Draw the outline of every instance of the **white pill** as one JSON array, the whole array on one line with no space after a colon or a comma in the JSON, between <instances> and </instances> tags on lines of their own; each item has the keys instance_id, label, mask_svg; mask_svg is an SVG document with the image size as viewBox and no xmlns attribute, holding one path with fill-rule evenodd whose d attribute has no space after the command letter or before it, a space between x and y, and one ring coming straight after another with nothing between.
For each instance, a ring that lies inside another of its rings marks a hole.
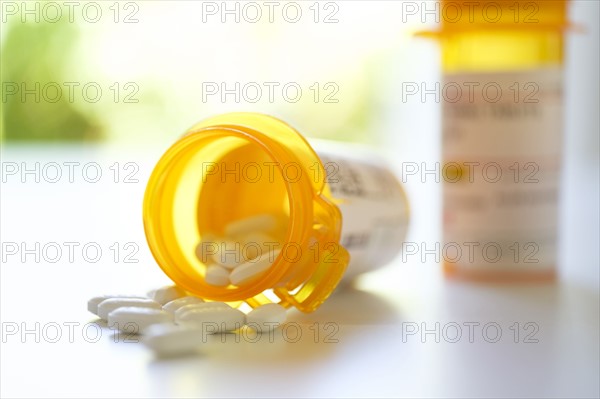
<instances>
[{"instance_id":1,"label":"white pill","mask_svg":"<svg viewBox=\"0 0 600 399\"><path fill-rule=\"evenodd\" d=\"M245 261L254 259L269 251L269 250L277 248L279 246L279 242L272 237L268 235L261 232L255 232L247 235L241 240L242 244L242 255Z\"/></svg>"},{"instance_id":2,"label":"white pill","mask_svg":"<svg viewBox=\"0 0 600 399\"><path fill-rule=\"evenodd\" d=\"M126 331L130 333L138 334L151 325L160 323L173 322L173 316L167 312L161 309L134 307L120 307L108 313L108 319L107 323L109 327Z\"/></svg>"},{"instance_id":3,"label":"white pill","mask_svg":"<svg viewBox=\"0 0 600 399\"><path fill-rule=\"evenodd\" d=\"M232 222L227 225L224 230L226 236L239 236L258 231L264 232L273 230L277 225L277 220L272 214L262 214L254 216Z\"/></svg>"},{"instance_id":4,"label":"white pill","mask_svg":"<svg viewBox=\"0 0 600 399\"><path fill-rule=\"evenodd\" d=\"M285 308L278 304L272 303L259 306L248 313L246 317L246 324L251 328L257 331L269 331L279 327L286 321L287 312Z\"/></svg>"},{"instance_id":5,"label":"white pill","mask_svg":"<svg viewBox=\"0 0 600 399\"><path fill-rule=\"evenodd\" d=\"M264 254L260 257L242 264L235 268L230 275L230 282L234 285L240 285L260 276L263 273L269 269L279 254L281 250L275 250Z\"/></svg>"},{"instance_id":6,"label":"white pill","mask_svg":"<svg viewBox=\"0 0 600 399\"><path fill-rule=\"evenodd\" d=\"M88 304L87 305L88 311L96 315L98 315L98 305L103 301L107 299L114 298L133 298L146 299L146 298L141 296L125 295L100 295L102 296L97 296L92 298L88 300Z\"/></svg>"},{"instance_id":7,"label":"white pill","mask_svg":"<svg viewBox=\"0 0 600 399\"><path fill-rule=\"evenodd\" d=\"M160 356L173 356L184 355L192 352L202 345L205 335L203 335L201 329L190 327L178 326L170 324L155 324L150 326L143 331L144 336L142 342Z\"/></svg>"},{"instance_id":8,"label":"white pill","mask_svg":"<svg viewBox=\"0 0 600 399\"><path fill-rule=\"evenodd\" d=\"M216 264L212 264L207 267L205 276L205 280L209 285L222 287L229 285L229 276L230 272L225 268L221 266Z\"/></svg>"},{"instance_id":9,"label":"white pill","mask_svg":"<svg viewBox=\"0 0 600 399\"><path fill-rule=\"evenodd\" d=\"M185 305L176 310L174 314L176 320L182 316L186 312L192 310L200 309L225 308L231 308L231 306L223 302L203 302L205 303L200 303Z\"/></svg>"},{"instance_id":10,"label":"white pill","mask_svg":"<svg viewBox=\"0 0 600 399\"><path fill-rule=\"evenodd\" d=\"M148 308L161 309L161 305L155 301L150 299L130 298L110 298L101 302L98 306L98 315L102 320L107 320L109 313L118 308L123 307L137 307Z\"/></svg>"},{"instance_id":11,"label":"white pill","mask_svg":"<svg viewBox=\"0 0 600 399\"><path fill-rule=\"evenodd\" d=\"M217 243L218 247L215 253L211 255L211 260L216 263L226 268L231 269L236 267L245 260L242 258L241 249L242 245L238 242L224 240Z\"/></svg>"},{"instance_id":12,"label":"white pill","mask_svg":"<svg viewBox=\"0 0 600 399\"><path fill-rule=\"evenodd\" d=\"M215 307L211 308L188 310L179 316L176 312L176 323L180 325L193 325L201 327L206 332L214 333L232 331L239 329L245 324L245 314L237 309L229 308L222 308Z\"/></svg>"},{"instance_id":13,"label":"white pill","mask_svg":"<svg viewBox=\"0 0 600 399\"><path fill-rule=\"evenodd\" d=\"M148 293L148 297L159 303L163 305L171 301L184 297L189 295L183 290L179 287L172 285L166 286L153 290Z\"/></svg>"},{"instance_id":14,"label":"white pill","mask_svg":"<svg viewBox=\"0 0 600 399\"><path fill-rule=\"evenodd\" d=\"M218 241L216 237L210 234L206 234L202 236L201 241L196 245L195 252L196 256L201 262L205 263L209 262L211 256L206 253L210 251L213 252L218 246Z\"/></svg>"},{"instance_id":15,"label":"white pill","mask_svg":"<svg viewBox=\"0 0 600 399\"><path fill-rule=\"evenodd\" d=\"M167 303L167 304L163 305L163 310L173 314L180 308L187 305L193 304L204 303L203 299L193 296L187 296L185 297L176 299Z\"/></svg>"}]
</instances>

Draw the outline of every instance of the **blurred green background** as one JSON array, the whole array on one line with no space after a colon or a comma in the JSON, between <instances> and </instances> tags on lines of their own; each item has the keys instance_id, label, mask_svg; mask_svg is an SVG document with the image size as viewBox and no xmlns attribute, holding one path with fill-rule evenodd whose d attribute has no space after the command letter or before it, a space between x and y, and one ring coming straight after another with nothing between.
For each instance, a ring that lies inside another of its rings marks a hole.
<instances>
[{"instance_id":1,"label":"blurred green background","mask_svg":"<svg viewBox=\"0 0 600 399\"><path fill-rule=\"evenodd\" d=\"M93 113L77 107L69 97L59 92L69 87L60 83L67 81L65 75L68 59L64 56L73 51L79 36L77 27L63 21L56 23L18 23L13 25L2 45L2 64L3 96L2 119L3 137L8 140L72 140L99 139L105 134L95 121ZM49 82L56 82L58 86L53 84L46 86ZM43 86L48 88L42 95ZM28 90L34 91L24 95Z\"/></svg>"},{"instance_id":2,"label":"blurred green background","mask_svg":"<svg viewBox=\"0 0 600 399\"><path fill-rule=\"evenodd\" d=\"M240 22L231 14L223 24L220 13L210 15L204 2L147 1L143 2L99 2L101 15L95 23L95 6L84 12L85 1L71 11L59 2L60 19L54 6L47 6L48 2L15 3L9 7L3 6L1 46L2 58L2 109L0 115L3 139L16 142L92 140L97 141L148 141L176 137L197 120L215 113L231 111L258 111L277 115L299 124L308 136L367 142L377 138L372 132L378 127L382 106L391 95L386 80L395 75L392 56L402 51L416 25L397 23L401 3L386 5L387 14L365 2L347 3L320 3L318 9L310 8L311 4L302 3L302 19L292 24L276 11L271 22L266 14L255 24L245 17L254 12L240 10ZM251 86L238 102L231 94L223 101L219 94L204 97L203 84L233 89L237 83ZM286 99L282 89L287 84L301 88L302 94L298 101ZM277 83L271 99L265 82ZM255 102L257 85L263 89L259 99Z\"/></svg>"}]
</instances>

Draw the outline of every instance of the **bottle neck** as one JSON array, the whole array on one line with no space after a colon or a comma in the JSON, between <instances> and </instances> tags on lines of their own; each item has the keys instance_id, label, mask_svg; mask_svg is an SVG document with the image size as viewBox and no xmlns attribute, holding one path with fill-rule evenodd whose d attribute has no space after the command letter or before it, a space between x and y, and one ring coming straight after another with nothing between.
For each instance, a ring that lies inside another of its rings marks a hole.
<instances>
[{"instance_id":1,"label":"bottle neck","mask_svg":"<svg viewBox=\"0 0 600 399\"><path fill-rule=\"evenodd\" d=\"M442 38L442 66L444 72L482 71L482 72L535 69L545 67L554 67L563 65L564 51L564 43L562 31L482 30L451 33Z\"/></svg>"}]
</instances>

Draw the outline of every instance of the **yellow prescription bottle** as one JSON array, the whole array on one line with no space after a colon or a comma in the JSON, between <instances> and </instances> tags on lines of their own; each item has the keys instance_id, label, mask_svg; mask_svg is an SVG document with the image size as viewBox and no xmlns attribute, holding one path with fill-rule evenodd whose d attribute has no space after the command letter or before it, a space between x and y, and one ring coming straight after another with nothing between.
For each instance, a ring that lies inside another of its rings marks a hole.
<instances>
[{"instance_id":1,"label":"yellow prescription bottle","mask_svg":"<svg viewBox=\"0 0 600 399\"><path fill-rule=\"evenodd\" d=\"M160 267L177 285L198 296L209 300L246 303L252 307L274 302L306 312L314 311L331 293L343 277L348 278L385 264L398 253L405 236L408 222L407 199L396 177L371 152L325 143L318 144L319 157L303 136L287 124L271 116L253 113L233 113L213 117L200 122L191 128L166 151L155 167L146 188L143 215L146 237L152 253ZM195 252L199 242L210 237L226 235L226 226L237 221L264 214L275 216L278 226L268 233L275 239L279 253L269 268L253 280L236 285L214 286L205 281L208 262L202 262Z\"/></svg>"},{"instance_id":2,"label":"yellow prescription bottle","mask_svg":"<svg viewBox=\"0 0 600 399\"><path fill-rule=\"evenodd\" d=\"M479 279L545 279L554 277L557 260L557 237L558 201L563 125L563 99L562 71L564 47L563 34L567 26L567 0L527 1L502 0L466 1L445 0L438 4L441 23L439 31L422 33L438 39L441 45L443 75L442 144L442 162L446 171L443 181L444 246L455 246L462 256L445 259L444 267L447 274Z\"/></svg>"}]
</instances>

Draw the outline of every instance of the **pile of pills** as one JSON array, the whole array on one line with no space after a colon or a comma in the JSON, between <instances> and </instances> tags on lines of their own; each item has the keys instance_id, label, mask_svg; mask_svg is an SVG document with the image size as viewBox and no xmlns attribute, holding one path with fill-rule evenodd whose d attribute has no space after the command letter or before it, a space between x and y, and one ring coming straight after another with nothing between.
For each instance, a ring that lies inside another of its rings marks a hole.
<instances>
[{"instance_id":1,"label":"pile of pills","mask_svg":"<svg viewBox=\"0 0 600 399\"><path fill-rule=\"evenodd\" d=\"M274 330L286 321L286 309L278 304L266 304L254 309L247 314L222 302L206 302L200 298L193 296L176 286L167 286L152 291L145 297L114 295L97 296L88 301L88 310L108 323L109 327L143 335L143 342L161 356L179 355L195 351L206 333L218 333L235 331L245 326L259 332ZM204 234L201 241L196 248L196 255L205 267L205 283L216 287L239 286L257 279L270 268L279 254L279 242L273 237L281 227L276 217L268 214L262 214L229 223L224 230L224 239L212 234Z\"/></svg>"},{"instance_id":2,"label":"pile of pills","mask_svg":"<svg viewBox=\"0 0 600 399\"><path fill-rule=\"evenodd\" d=\"M224 230L224 239L206 233L196 247L196 255L201 262L206 265L205 280L208 284L216 287L239 286L247 283L259 277L271 267L280 252L279 243L271 234L280 228L276 218L269 214L262 214L229 223Z\"/></svg>"},{"instance_id":3,"label":"pile of pills","mask_svg":"<svg viewBox=\"0 0 600 399\"><path fill-rule=\"evenodd\" d=\"M143 343L161 356L173 356L193 352L201 344L205 333L231 332L246 326L258 332L268 331L277 328L286 321L286 309L278 304L266 304L254 309L247 314L222 302L206 302L200 298L188 294L176 286L167 286L150 292L147 297L108 295L91 298L88 302L88 310L102 319L112 328L130 331L132 325L136 333L143 335Z\"/></svg>"}]
</instances>

